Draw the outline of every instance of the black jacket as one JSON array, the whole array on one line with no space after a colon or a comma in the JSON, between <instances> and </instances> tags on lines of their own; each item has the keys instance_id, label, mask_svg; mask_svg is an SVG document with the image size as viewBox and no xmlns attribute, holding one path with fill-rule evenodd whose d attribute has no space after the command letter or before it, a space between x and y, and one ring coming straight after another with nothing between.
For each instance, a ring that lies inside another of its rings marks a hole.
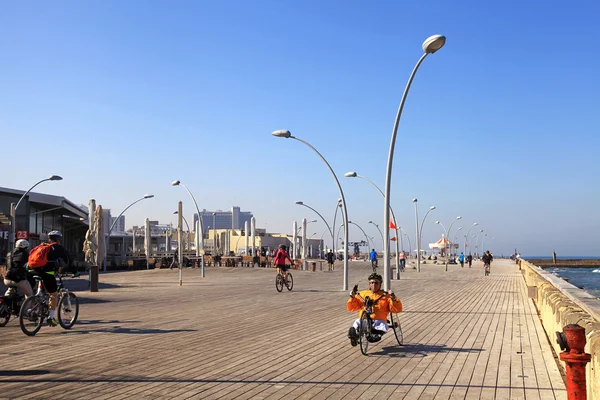
<instances>
[{"instance_id":1,"label":"black jacket","mask_svg":"<svg viewBox=\"0 0 600 400\"><path fill-rule=\"evenodd\" d=\"M71 266L71 261L67 251L61 244L56 243L52 245L47 257L48 261L44 267L38 268L43 272L49 272L56 271L60 267L66 267L66 270L70 270Z\"/></svg>"},{"instance_id":2,"label":"black jacket","mask_svg":"<svg viewBox=\"0 0 600 400\"><path fill-rule=\"evenodd\" d=\"M12 253L9 260L7 267L8 267L5 278L13 281L18 282L26 279L27 277L26 263L27 263L29 254L28 250L20 248L16 248Z\"/></svg>"}]
</instances>

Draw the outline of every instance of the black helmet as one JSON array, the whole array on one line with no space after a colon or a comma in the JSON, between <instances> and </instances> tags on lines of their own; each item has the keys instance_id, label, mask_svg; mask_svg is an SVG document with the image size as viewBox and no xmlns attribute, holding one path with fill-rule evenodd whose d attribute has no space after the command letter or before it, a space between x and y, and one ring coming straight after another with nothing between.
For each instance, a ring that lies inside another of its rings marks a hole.
<instances>
[{"instance_id":1,"label":"black helmet","mask_svg":"<svg viewBox=\"0 0 600 400\"><path fill-rule=\"evenodd\" d=\"M286 246L283 244L281 244L280 243L279 248L285 251L286 250Z\"/></svg>"},{"instance_id":2,"label":"black helmet","mask_svg":"<svg viewBox=\"0 0 600 400\"><path fill-rule=\"evenodd\" d=\"M380 282L383 280L381 275L376 273L372 273L368 278L369 282L371 280L376 280Z\"/></svg>"}]
</instances>

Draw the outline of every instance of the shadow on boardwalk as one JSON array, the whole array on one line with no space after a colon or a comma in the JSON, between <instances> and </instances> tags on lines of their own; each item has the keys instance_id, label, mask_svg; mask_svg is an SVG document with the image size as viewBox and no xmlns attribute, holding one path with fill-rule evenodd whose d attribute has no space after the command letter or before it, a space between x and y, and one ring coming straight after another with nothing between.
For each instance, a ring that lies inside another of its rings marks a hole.
<instances>
[{"instance_id":1,"label":"shadow on boardwalk","mask_svg":"<svg viewBox=\"0 0 600 400\"><path fill-rule=\"evenodd\" d=\"M448 347L444 345L408 344L405 344L401 346L385 346L378 349L376 348L370 351L368 355L384 355L390 357L426 357L430 355L430 353L436 354L453 352L466 353L476 353L484 350L480 348L460 348ZM379 351L372 351L377 350Z\"/></svg>"}]
</instances>

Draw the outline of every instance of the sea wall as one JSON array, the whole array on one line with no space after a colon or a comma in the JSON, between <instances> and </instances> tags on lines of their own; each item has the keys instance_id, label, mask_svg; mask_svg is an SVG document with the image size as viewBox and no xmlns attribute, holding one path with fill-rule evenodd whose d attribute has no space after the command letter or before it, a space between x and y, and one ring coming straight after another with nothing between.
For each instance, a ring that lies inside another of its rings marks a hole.
<instances>
[{"instance_id":1,"label":"sea wall","mask_svg":"<svg viewBox=\"0 0 600 400\"><path fill-rule=\"evenodd\" d=\"M556 332L561 331L566 324L577 324L585 328L587 340L585 351L593 356L586 369L587 385L587 399L600 400L600 300L581 289L531 263L520 259L518 263L528 288L529 295L534 301L537 308L544 328L556 353L560 354L561 350L556 341ZM560 361L560 365L564 367L564 363Z\"/></svg>"}]
</instances>

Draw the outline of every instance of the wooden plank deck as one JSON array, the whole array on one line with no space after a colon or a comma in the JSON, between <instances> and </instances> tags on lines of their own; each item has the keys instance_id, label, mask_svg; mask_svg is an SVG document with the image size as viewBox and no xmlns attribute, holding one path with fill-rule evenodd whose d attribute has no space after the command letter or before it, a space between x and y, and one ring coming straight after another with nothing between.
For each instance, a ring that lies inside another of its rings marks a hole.
<instances>
[{"instance_id":1,"label":"wooden plank deck","mask_svg":"<svg viewBox=\"0 0 600 400\"><path fill-rule=\"evenodd\" d=\"M292 271L295 279L294 290L279 293L274 288L274 269L209 267L204 279L197 268L183 271L184 285L178 287L178 271L165 270L102 273L99 293L86 292L87 282L83 279L68 282L81 299L79 323L70 331L44 326L35 338L25 337L14 320L0 330L2 344L0 358L0 398L57 398L68 399L282 399L566 399L565 386L531 299L527 298L525 284L516 266L508 260L495 260L491 276L484 278L482 264L475 262L472 269L451 265L446 273L443 265L424 264L421 273L409 268L392 286L404 303L405 312L400 315L406 344L398 347L392 334L370 348L369 357L362 356L358 347L351 347L345 335L355 315L346 311L347 292L342 290L342 268L339 262L334 272ZM370 263L350 262L350 286L366 287Z\"/></svg>"}]
</instances>

